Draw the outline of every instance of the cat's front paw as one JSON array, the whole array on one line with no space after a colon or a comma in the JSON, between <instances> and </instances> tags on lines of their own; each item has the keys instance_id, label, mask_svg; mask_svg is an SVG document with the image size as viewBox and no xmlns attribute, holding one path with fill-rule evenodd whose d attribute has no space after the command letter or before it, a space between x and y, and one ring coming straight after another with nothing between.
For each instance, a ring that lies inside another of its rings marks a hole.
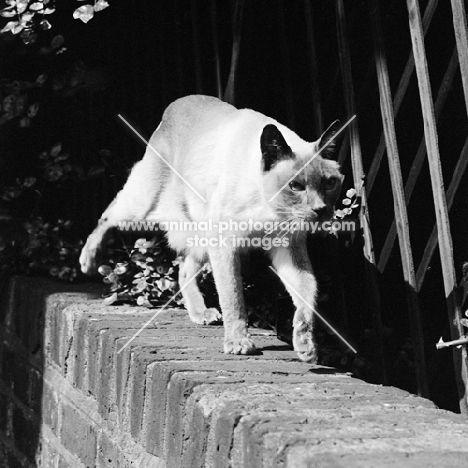
<instances>
[{"instance_id":1,"label":"cat's front paw","mask_svg":"<svg viewBox=\"0 0 468 468\"><path fill-rule=\"evenodd\" d=\"M230 338L225 338L224 343L224 354L233 354L240 355L238 354L246 355L257 354L257 349L253 341L250 337L246 336L240 336L242 337Z\"/></svg>"},{"instance_id":2,"label":"cat's front paw","mask_svg":"<svg viewBox=\"0 0 468 468\"><path fill-rule=\"evenodd\" d=\"M215 308L207 308L203 313L203 324L208 325L222 322L222 316L220 312Z\"/></svg>"},{"instance_id":3,"label":"cat's front paw","mask_svg":"<svg viewBox=\"0 0 468 468\"><path fill-rule=\"evenodd\" d=\"M79 260L81 267L81 271L85 274L91 275L97 272L98 266L98 257L99 251L98 247L92 246L89 240L86 243L81 252Z\"/></svg>"},{"instance_id":4,"label":"cat's front paw","mask_svg":"<svg viewBox=\"0 0 468 468\"><path fill-rule=\"evenodd\" d=\"M304 326L299 326L294 328L293 337L293 343L294 349L297 353L299 359L304 362L317 363L317 353L316 346L313 339L313 335L311 330Z\"/></svg>"},{"instance_id":5,"label":"cat's front paw","mask_svg":"<svg viewBox=\"0 0 468 468\"><path fill-rule=\"evenodd\" d=\"M190 319L195 323L199 325L210 325L222 322L222 316L220 312L215 308L209 308L200 313L195 312L189 313Z\"/></svg>"}]
</instances>

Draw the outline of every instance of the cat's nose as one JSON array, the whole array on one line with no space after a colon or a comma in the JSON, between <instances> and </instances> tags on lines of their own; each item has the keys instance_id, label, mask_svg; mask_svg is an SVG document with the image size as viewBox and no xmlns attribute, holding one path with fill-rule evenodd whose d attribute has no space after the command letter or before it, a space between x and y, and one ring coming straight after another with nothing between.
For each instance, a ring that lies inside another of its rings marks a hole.
<instances>
[{"instance_id":1,"label":"cat's nose","mask_svg":"<svg viewBox=\"0 0 468 468\"><path fill-rule=\"evenodd\" d=\"M318 218L320 218L324 216L326 214L327 208L326 206L322 206L324 207L315 208L314 211L316 214Z\"/></svg>"}]
</instances>

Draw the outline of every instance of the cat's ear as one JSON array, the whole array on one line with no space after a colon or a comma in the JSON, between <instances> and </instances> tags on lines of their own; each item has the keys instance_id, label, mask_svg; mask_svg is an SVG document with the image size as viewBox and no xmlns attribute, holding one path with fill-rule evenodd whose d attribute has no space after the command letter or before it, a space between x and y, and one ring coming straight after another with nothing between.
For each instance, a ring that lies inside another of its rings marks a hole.
<instances>
[{"instance_id":1,"label":"cat's ear","mask_svg":"<svg viewBox=\"0 0 468 468\"><path fill-rule=\"evenodd\" d=\"M292 150L286 142L283 136L276 126L272 124L269 124L264 127L260 140L261 146L263 165L264 171L268 171L280 160L292 158Z\"/></svg>"},{"instance_id":2,"label":"cat's ear","mask_svg":"<svg viewBox=\"0 0 468 468\"><path fill-rule=\"evenodd\" d=\"M325 130L321 137L319 141L319 149L323 149L320 154L323 158L336 160L338 143L337 139L335 136L340 128L340 121L336 120Z\"/></svg>"}]
</instances>

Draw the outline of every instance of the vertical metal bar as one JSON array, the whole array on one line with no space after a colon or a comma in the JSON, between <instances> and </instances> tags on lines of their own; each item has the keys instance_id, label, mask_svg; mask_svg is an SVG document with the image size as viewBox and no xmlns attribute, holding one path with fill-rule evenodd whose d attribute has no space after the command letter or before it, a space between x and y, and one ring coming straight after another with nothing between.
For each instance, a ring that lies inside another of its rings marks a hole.
<instances>
[{"instance_id":1,"label":"vertical metal bar","mask_svg":"<svg viewBox=\"0 0 468 468\"><path fill-rule=\"evenodd\" d=\"M235 6L234 17L233 40L230 71L227 85L224 94L224 101L234 105L235 102L235 81L239 58L241 37L242 21L244 4L244 0L236 0Z\"/></svg>"},{"instance_id":2,"label":"vertical metal bar","mask_svg":"<svg viewBox=\"0 0 468 468\"><path fill-rule=\"evenodd\" d=\"M193 45L195 68L196 90L198 94L203 94L202 79L202 71L200 55L200 47L198 33L198 24L197 5L196 0L191 0L191 12Z\"/></svg>"},{"instance_id":3,"label":"vertical metal bar","mask_svg":"<svg viewBox=\"0 0 468 468\"><path fill-rule=\"evenodd\" d=\"M319 138L323 130L322 111L319 82L318 81L318 70L313 26L311 0L304 0L305 7L307 31L308 45L309 61L311 78L311 87L314 123L314 138Z\"/></svg>"},{"instance_id":4,"label":"vertical metal bar","mask_svg":"<svg viewBox=\"0 0 468 468\"><path fill-rule=\"evenodd\" d=\"M458 68L458 62L457 53L455 48L439 89L435 105L435 112L436 120L438 120L452 85L453 79ZM416 155L413 161L405 187L406 204L409 204L412 194L424 162L426 154L426 149L424 137L423 136ZM396 223L394 218L383 247L381 251L378 264L378 268L381 273L384 271L392 250L396 236ZM420 289L419 282L417 279L418 287L418 292ZM416 276L418 279L419 268Z\"/></svg>"},{"instance_id":5,"label":"vertical metal bar","mask_svg":"<svg viewBox=\"0 0 468 468\"><path fill-rule=\"evenodd\" d=\"M284 15L285 14L282 0L276 0L279 39L280 43L281 60L283 73L286 95L286 109L288 124L293 130L295 127L295 117L293 101L293 95L291 75L290 57L288 44L287 40L288 40L285 30Z\"/></svg>"},{"instance_id":6,"label":"vertical metal bar","mask_svg":"<svg viewBox=\"0 0 468 468\"><path fill-rule=\"evenodd\" d=\"M453 339L458 339L463 333L463 328L460 322L461 316L461 311L456 299L456 278L454 266L452 242L439 153L437 131L434 113L432 95L427 64L419 5L418 0L407 0L410 30L418 80L420 98L424 120L424 129L434 201L439 241L439 247L450 326ZM468 414L467 387L468 381L467 356L466 347L459 349L453 348L453 353L461 413Z\"/></svg>"},{"instance_id":7,"label":"vertical metal bar","mask_svg":"<svg viewBox=\"0 0 468 468\"><path fill-rule=\"evenodd\" d=\"M183 79L184 75L182 57L182 41L180 23L179 0L174 0L173 7L174 5L174 13L175 30L176 50L175 54L176 58L177 78L178 95L183 97L184 93L184 83Z\"/></svg>"},{"instance_id":8,"label":"vertical metal bar","mask_svg":"<svg viewBox=\"0 0 468 468\"><path fill-rule=\"evenodd\" d=\"M451 0L453 16L453 21L460 66L463 86L465 99L465 105L468 114L468 30L465 6L465 0Z\"/></svg>"},{"instance_id":9,"label":"vertical metal bar","mask_svg":"<svg viewBox=\"0 0 468 468\"><path fill-rule=\"evenodd\" d=\"M359 217L364 239L363 253L364 253L369 296L376 336L376 360L382 382L387 383L386 373L383 356L383 345L380 306L380 294L378 284L370 222L367 203L366 190L363 183L364 175L358 125L355 119L350 125L351 158L354 183L358 196L362 202ZM345 15L343 0L336 0L336 10L339 52L348 118L356 113L353 81L352 74Z\"/></svg>"},{"instance_id":10,"label":"vertical metal bar","mask_svg":"<svg viewBox=\"0 0 468 468\"><path fill-rule=\"evenodd\" d=\"M372 25L374 52L380 96L380 104L385 136L396 219L403 271L409 312L413 349L416 367L416 374L418 394L425 397L429 396L424 353L424 345L419 306L416 288L416 282L414 268L405 198L395 130L393 109L386 57L383 40L382 28L379 5L377 0L368 0Z\"/></svg>"},{"instance_id":11,"label":"vertical metal bar","mask_svg":"<svg viewBox=\"0 0 468 468\"><path fill-rule=\"evenodd\" d=\"M211 22L211 26L213 47L215 62L216 86L218 99L222 99L222 83L220 67L219 42L218 38L217 21L217 15L216 0L211 0L210 16Z\"/></svg>"},{"instance_id":12,"label":"vertical metal bar","mask_svg":"<svg viewBox=\"0 0 468 468\"><path fill-rule=\"evenodd\" d=\"M409 85L410 79L413 73L415 64L412 52L410 52L405 68L403 72L396 92L394 98L393 105L395 119L397 116ZM385 143L385 137L383 131L377 148L377 149L368 172L366 183L369 195L370 195L386 148ZM424 34L426 34L429 27L438 4L438 0L430 0L425 10L423 21Z\"/></svg>"}]
</instances>

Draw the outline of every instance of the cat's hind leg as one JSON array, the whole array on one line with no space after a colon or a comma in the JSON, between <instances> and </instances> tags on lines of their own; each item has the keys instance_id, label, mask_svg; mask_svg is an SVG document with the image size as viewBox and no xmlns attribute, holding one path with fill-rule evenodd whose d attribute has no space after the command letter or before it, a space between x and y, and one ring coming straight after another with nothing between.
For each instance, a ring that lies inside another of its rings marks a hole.
<instances>
[{"instance_id":1,"label":"cat's hind leg","mask_svg":"<svg viewBox=\"0 0 468 468\"><path fill-rule=\"evenodd\" d=\"M145 218L153 211L158 202L162 186L168 170L149 149L142 160L135 164L125 185L102 215L97 226L89 236L83 248L79 259L82 272L86 274L92 274L96 272L98 265L99 255L106 239L106 235L110 229L118 227L119 223L149 221ZM131 230L132 226L128 225L126 229Z\"/></svg>"},{"instance_id":2,"label":"cat's hind leg","mask_svg":"<svg viewBox=\"0 0 468 468\"><path fill-rule=\"evenodd\" d=\"M274 267L292 298L296 309L293 321L293 343L294 349L297 353L300 360L306 362L316 362L317 358L317 354L316 347L313 336L313 329L314 317L316 306L317 284L308 255L306 246L305 242L298 242L287 248L271 249L270 254Z\"/></svg>"},{"instance_id":3,"label":"cat's hind leg","mask_svg":"<svg viewBox=\"0 0 468 468\"><path fill-rule=\"evenodd\" d=\"M179 266L179 283L189 316L192 322L205 325L222 322L222 316L216 308L206 308L203 297L198 287L196 276L202 264L191 255L187 254L183 261Z\"/></svg>"}]
</instances>

